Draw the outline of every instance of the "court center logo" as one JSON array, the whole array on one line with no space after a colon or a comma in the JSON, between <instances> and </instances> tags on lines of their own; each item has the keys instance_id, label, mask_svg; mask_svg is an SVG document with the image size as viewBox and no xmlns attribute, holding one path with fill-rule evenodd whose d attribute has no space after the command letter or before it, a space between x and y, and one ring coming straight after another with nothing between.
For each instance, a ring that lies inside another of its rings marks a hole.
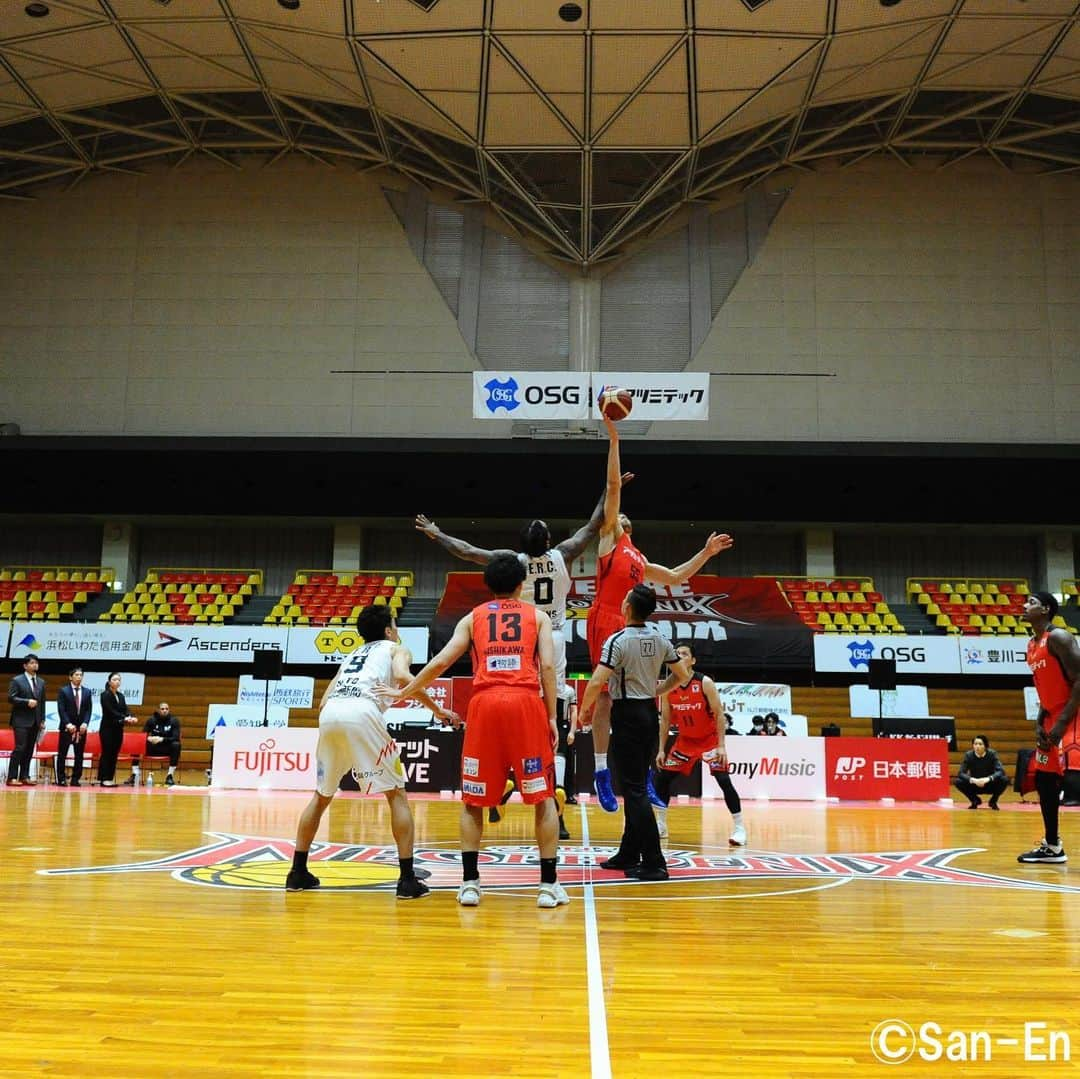
<instances>
[{"instance_id":1,"label":"court center logo","mask_svg":"<svg viewBox=\"0 0 1080 1079\"><path fill-rule=\"evenodd\" d=\"M866 880L1080 894L1080 887L976 872L952 867L953 860L983 848L960 848L899 852L804 854L744 851L712 854L689 850L668 850L669 881L644 883L599 869L598 863L614 854L614 847L559 847L559 882L570 888L592 885L603 889L648 888L659 898L670 884L731 883L766 880L802 883L804 888L833 887ZM291 863L294 846L289 840L210 832L210 843L164 858L112 865L38 870L45 877L163 872L184 883L233 889L281 890ZM392 889L398 876L397 851L391 846L315 843L310 850L309 865L321 881L322 892L349 892ZM539 868L535 846L499 845L482 849L478 862L485 891L511 891L535 886ZM461 880L461 862L458 848L419 847L415 852L415 867L429 872L428 884L433 890L455 891ZM739 898L739 892L719 890L718 898Z\"/></svg>"},{"instance_id":2,"label":"court center logo","mask_svg":"<svg viewBox=\"0 0 1080 1079\"><path fill-rule=\"evenodd\" d=\"M503 381L493 379L484 384L483 390L487 391L488 397L485 404L490 413L494 413L501 407L509 413L518 408L520 403L517 399L519 385L514 378L510 377Z\"/></svg>"}]
</instances>

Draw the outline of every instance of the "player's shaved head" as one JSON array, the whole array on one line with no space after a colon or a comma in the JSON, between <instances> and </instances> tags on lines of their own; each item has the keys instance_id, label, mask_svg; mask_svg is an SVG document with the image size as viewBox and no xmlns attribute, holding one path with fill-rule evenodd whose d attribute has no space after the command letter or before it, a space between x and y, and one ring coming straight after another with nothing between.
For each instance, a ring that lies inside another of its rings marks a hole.
<instances>
[{"instance_id":1,"label":"player's shaved head","mask_svg":"<svg viewBox=\"0 0 1080 1079\"><path fill-rule=\"evenodd\" d=\"M534 519L522 528L520 535L520 543L521 549L528 557L537 557L545 553L551 546L550 530L544 520Z\"/></svg>"}]
</instances>

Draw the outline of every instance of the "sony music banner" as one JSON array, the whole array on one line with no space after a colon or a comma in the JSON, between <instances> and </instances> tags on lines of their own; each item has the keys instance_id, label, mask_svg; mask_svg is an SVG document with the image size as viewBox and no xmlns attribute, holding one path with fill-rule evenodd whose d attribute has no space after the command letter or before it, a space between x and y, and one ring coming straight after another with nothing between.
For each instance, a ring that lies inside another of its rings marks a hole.
<instances>
[{"instance_id":1,"label":"sony music banner","mask_svg":"<svg viewBox=\"0 0 1080 1079\"><path fill-rule=\"evenodd\" d=\"M329 664L338 665L362 644L363 640L354 627L344 626L315 627L305 626L291 626L289 632L284 662L288 665L314 665ZM427 627L398 627L399 640L409 649L414 663L426 663L428 658L428 643L429 631Z\"/></svg>"},{"instance_id":2,"label":"sony music banner","mask_svg":"<svg viewBox=\"0 0 1080 1079\"><path fill-rule=\"evenodd\" d=\"M577 372L510 372L476 371L473 375L473 417L477 419L504 419L585 420L589 419L590 374Z\"/></svg>"},{"instance_id":3,"label":"sony music banner","mask_svg":"<svg viewBox=\"0 0 1080 1079\"><path fill-rule=\"evenodd\" d=\"M93 660L105 662L120 661L142 661L146 658L148 626L143 624L75 623L21 622L13 624L8 654L19 659L30 653L40 659L66 659L83 662Z\"/></svg>"},{"instance_id":4,"label":"sony music banner","mask_svg":"<svg viewBox=\"0 0 1080 1079\"><path fill-rule=\"evenodd\" d=\"M725 740L730 773L736 788L742 797L784 800L818 800L826 797L824 744L836 739L801 737L774 738L729 736ZM708 777L708 765L702 764L702 799L722 796L719 787Z\"/></svg>"},{"instance_id":5,"label":"sony music banner","mask_svg":"<svg viewBox=\"0 0 1080 1079\"><path fill-rule=\"evenodd\" d=\"M146 658L151 661L243 664L251 661L255 650L262 649L277 649L285 652L288 635L287 627L181 625L151 626Z\"/></svg>"},{"instance_id":6,"label":"sony music banner","mask_svg":"<svg viewBox=\"0 0 1080 1079\"><path fill-rule=\"evenodd\" d=\"M655 421L660 420L672 421L707 420L709 415L709 373L653 373L631 372L605 372L592 374L592 418L600 419L598 399L604 387L625 389L630 393L633 404L631 418L635 420Z\"/></svg>"},{"instance_id":7,"label":"sony music banner","mask_svg":"<svg viewBox=\"0 0 1080 1079\"><path fill-rule=\"evenodd\" d=\"M868 672L870 659L895 659L897 672L903 674L958 674L961 670L958 644L955 638L942 635L908 636L893 635L887 636L818 634L813 637L815 671L824 672Z\"/></svg>"}]
</instances>

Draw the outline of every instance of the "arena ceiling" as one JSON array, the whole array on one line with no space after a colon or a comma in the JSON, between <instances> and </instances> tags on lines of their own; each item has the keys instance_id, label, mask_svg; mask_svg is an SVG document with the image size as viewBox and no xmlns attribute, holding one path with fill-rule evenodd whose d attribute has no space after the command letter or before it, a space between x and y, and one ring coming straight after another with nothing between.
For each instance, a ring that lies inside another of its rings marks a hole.
<instances>
[{"instance_id":1,"label":"arena ceiling","mask_svg":"<svg viewBox=\"0 0 1080 1079\"><path fill-rule=\"evenodd\" d=\"M132 171L157 158L180 163L196 153L234 163L241 154L304 154L329 164L388 168L447 197L484 204L546 255L583 269L617 259L633 241L652 235L691 201L719 200L786 168L812 169L884 152L912 166L944 167L975 154L989 155L1006 167L1053 171L1080 169L1080 0L575 0L92 0L4 1L0 7L0 198L35 197L45 183L72 183L95 171Z\"/></svg>"}]
</instances>

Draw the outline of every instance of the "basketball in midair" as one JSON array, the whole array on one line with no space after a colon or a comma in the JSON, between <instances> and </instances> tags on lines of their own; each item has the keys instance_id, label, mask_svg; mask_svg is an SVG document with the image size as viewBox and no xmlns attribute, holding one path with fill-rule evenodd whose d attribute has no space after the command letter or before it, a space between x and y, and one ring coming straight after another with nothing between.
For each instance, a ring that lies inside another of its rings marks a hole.
<instances>
[{"instance_id":1,"label":"basketball in midair","mask_svg":"<svg viewBox=\"0 0 1080 1079\"><path fill-rule=\"evenodd\" d=\"M625 418L631 413L633 403L631 394L625 389L614 387L605 387L601 392L598 399L598 403L601 414L606 418L616 422Z\"/></svg>"}]
</instances>

